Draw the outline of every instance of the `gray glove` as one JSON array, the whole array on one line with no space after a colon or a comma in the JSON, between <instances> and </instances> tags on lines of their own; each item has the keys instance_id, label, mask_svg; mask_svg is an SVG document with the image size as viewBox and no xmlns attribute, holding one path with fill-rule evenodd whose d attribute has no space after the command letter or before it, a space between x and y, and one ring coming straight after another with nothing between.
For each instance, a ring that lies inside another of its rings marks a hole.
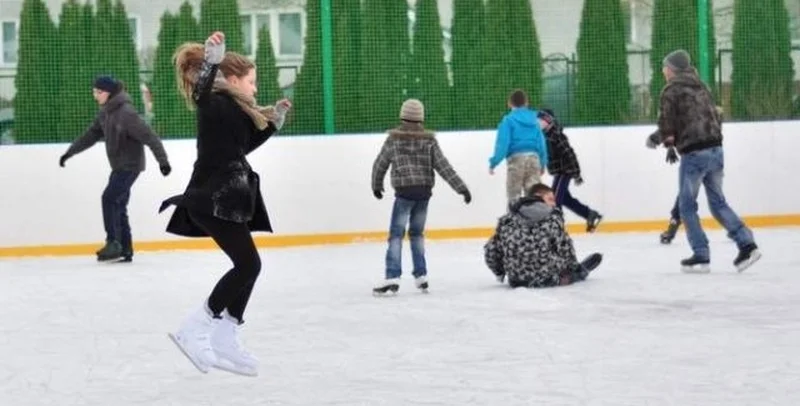
<instances>
[{"instance_id":1,"label":"gray glove","mask_svg":"<svg viewBox=\"0 0 800 406\"><path fill-rule=\"evenodd\" d=\"M654 149L658 147L658 146L661 142L661 135L659 131L657 131L648 136L648 137L646 141L646 146L651 149Z\"/></svg>"},{"instance_id":2,"label":"gray glove","mask_svg":"<svg viewBox=\"0 0 800 406\"><path fill-rule=\"evenodd\" d=\"M205 43L205 53L204 58L207 62L211 64L216 65L220 64L223 60L225 55L225 45L224 41L219 44L215 44L208 39Z\"/></svg>"},{"instance_id":3,"label":"gray glove","mask_svg":"<svg viewBox=\"0 0 800 406\"><path fill-rule=\"evenodd\" d=\"M674 164L678 162L679 158L676 149L673 147L669 147L666 156L666 161L670 164Z\"/></svg>"}]
</instances>

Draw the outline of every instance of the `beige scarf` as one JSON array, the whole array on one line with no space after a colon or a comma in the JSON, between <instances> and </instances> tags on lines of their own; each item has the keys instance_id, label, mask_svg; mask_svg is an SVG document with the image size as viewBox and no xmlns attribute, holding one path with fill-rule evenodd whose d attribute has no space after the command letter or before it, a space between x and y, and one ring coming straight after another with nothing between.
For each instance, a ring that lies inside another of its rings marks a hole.
<instances>
[{"instance_id":1,"label":"beige scarf","mask_svg":"<svg viewBox=\"0 0 800 406\"><path fill-rule=\"evenodd\" d=\"M258 130L263 130L267 128L269 121L276 121L277 115L274 106L261 106L257 105L255 98L244 94L229 84L221 74L218 74L214 81L212 91L226 93L232 96L239 106L250 116Z\"/></svg>"}]
</instances>

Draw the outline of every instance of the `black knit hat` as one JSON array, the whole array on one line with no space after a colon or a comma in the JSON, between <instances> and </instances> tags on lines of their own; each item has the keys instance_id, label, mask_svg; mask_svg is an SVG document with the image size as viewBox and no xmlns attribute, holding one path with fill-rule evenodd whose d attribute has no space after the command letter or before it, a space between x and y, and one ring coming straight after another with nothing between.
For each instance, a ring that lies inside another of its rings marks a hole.
<instances>
[{"instance_id":1,"label":"black knit hat","mask_svg":"<svg viewBox=\"0 0 800 406\"><path fill-rule=\"evenodd\" d=\"M101 75L94 80L93 87L94 88L113 94L117 93L121 89L121 85L116 79L111 76L107 75Z\"/></svg>"},{"instance_id":2,"label":"black knit hat","mask_svg":"<svg viewBox=\"0 0 800 406\"><path fill-rule=\"evenodd\" d=\"M678 49L670 53L664 58L663 62L663 66L668 67L672 70L677 72L686 71L691 68L691 58L688 52L682 49Z\"/></svg>"}]
</instances>

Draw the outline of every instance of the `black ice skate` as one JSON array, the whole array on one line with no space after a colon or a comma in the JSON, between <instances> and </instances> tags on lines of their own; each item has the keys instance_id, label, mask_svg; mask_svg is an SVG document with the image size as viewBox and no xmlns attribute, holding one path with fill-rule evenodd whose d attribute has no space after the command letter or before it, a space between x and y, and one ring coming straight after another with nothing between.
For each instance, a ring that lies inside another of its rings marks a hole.
<instances>
[{"instance_id":1,"label":"black ice skate","mask_svg":"<svg viewBox=\"0 0 800 406\"><path fill-rule=\"evenodd\" d=\"M660 236L660 240L662 244L670 244L674 238L681 224L680 220L671 219L668 226L667 230L663 232Z\"/></svg>"},{"instance_id":2,"label":"black ice skate","mask_svg":"<svg viewBox=\"0 0 800 406\"><path fill-rule=\"evenodd\" d=\"M592 233L595 231L602 220L603 216L599 213L594 210L590 211L586 221L587 226L586 231Z\"/></svg>"},{"instance_id":3,"label":"black ice skate","mask_svg":"<svg viewBox=\"0 0 800 406\"><path fill-rule=\"evenodd\" d=\"M106 244L101 250L97 252L97 260L100 262L105 262L114 261L119 259L123 257L122 247L117 241L111 241L106 243Z\"/></svg>"},{"instance_id":4,"label":"black ice skate","mask_svg":"<svg viewBox=\"0 0 800 406\"><path fill-rule=\"evenodd\" d=\"M738 272L742 272L748 268L762 257L760 253L756 244L750 244L746 246L741 248L737 256L734 261L734 265L737 269Z\"/></svg>"},{"instance_id":5,"label":"black ice skate","mask_svg":"<svg viewBox=\"0 0 800 406\"><path fill-rule=\"evenodd\" d=\"M682 272L687 273L709 273L710 269L709 265L710 263L709 259L698 258L694 254L692 257L681 260Z\"/></svg>"},{"instance_id":6,"label":"black ice skate","mask_svg":"<svg viewBox=\"0 0 800 406\"><path fill-rule=\"evenodd\" d=\"M393 278L389 279L385 279L373 288L373 295L376 296L393 295L397 293L399 289L399 278Z\"/></svg>"},{"instance_id":7,"label":"black ice skate","mask_svg":"<svg viewBox=\"0 0 800 406\"><path fill-rule=\"evenodd\" d=\"M595 269L601 264L602 260L602 254L598 253L593 253L584 259L579 265L576 271L573 273L572 278L574 282L581 281L585 280L591 272Z\"/></svg>"}]
</instances>

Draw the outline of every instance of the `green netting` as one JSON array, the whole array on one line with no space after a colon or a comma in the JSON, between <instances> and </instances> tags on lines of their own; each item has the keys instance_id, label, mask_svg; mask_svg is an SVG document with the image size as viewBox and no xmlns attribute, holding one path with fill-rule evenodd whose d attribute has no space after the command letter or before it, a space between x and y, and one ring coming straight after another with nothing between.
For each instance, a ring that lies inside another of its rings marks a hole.
<instances>
[{"instance_id":1,"label":"green netting","mask_svg":"<svg viewBox=\"0 0 800 406\"><path fill-rule=\"evenodd\" d=\"M788 9L784 0L740 0L717 7L712 0L586 0L575 6L552 7L546 0L416 0L410 7L406 0L209 0L186 2L178 8L158 10L159 21L136 21L126 13L126 6L163 8L162 3L139 0L65 0L58 10L49 10L44 0L24 0L19 15L2 15L2 61L0 73L0 142L37 143L71 141L84 130L98 109L91 95L91 80L97 74L112 74L123 80L141 113L163 138L194 138L194 115L178 95L172 61L173 50L184 41L202 41L213 29L226 32L228 49L244 53L258 61L258 102L267 104L283 96L292 97L295 107L282 134L337 134L381 131L396 123L400 103L409 96L421 99L427 107L427 125L437 131L494 128L506 109L506 97L515 88L527 89L533 105L552 107L567 125L610 125L652 122L657 114L659 92L662 87L661 60L668 52L681 47L689 51L729 118L742 120L796 117L792 38L797 36L800 10ZM139 32L144 27L156 27L157 35Z\"/></svg>"}]
</instances>

